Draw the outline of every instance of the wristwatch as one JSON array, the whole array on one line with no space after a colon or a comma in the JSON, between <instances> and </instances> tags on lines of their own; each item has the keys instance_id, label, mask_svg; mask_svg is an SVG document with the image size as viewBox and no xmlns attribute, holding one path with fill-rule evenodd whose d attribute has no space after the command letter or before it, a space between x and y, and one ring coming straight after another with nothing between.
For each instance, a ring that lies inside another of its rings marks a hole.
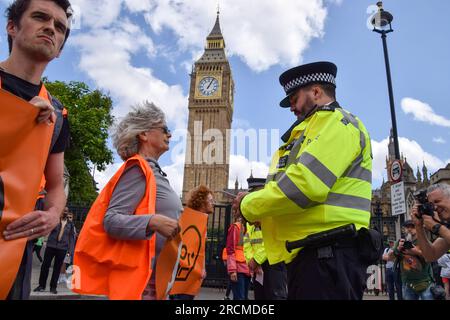
<instances>
[{"instance_id":1,"label":"wristwatch","mask_svg":"<svg viewBox=\"0 0 450 320\"><path fill-rule=\"evenodd\" d=\"M442 226L442 225L438 223L436 224L432 227L431 232L436 235L439 235L439 231Z\"/></svg>"}]
</instances>

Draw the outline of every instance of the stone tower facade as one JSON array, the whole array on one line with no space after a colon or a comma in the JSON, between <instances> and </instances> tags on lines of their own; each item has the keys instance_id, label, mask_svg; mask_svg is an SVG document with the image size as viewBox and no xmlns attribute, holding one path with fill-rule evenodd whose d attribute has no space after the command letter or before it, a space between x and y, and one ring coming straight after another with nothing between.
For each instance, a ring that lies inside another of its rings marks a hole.
<instances>
[{"instance_id":1,"label":"stone tower facade","mask_svg":"<svg viewBox=\"0 0 450 320\"><path fill-rule=\"evenodd\" d=\"M217 202L226 202L226 198L222 192L228 187L229 173L230 133L234 106L234 84L231 67L225 53L225 42L221 30L218 11L216 22L206 41L206 47L202 57L194 64L191 76L189 103L189 114L187 143L182 198L185 203L187 193L194 188L202 184L210 188L213 192Z\"/></svg>"}]
</instances>

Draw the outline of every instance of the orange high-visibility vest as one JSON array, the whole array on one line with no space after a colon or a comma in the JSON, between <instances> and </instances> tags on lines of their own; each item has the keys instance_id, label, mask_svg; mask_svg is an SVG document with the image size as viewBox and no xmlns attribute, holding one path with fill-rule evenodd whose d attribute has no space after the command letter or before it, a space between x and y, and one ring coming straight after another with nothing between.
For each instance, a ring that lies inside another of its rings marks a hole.
<instances>
[{"instance_id":1,"label":"orange high-visibility vest","mask_svg":"<svg viewBox=\"0 0 450 320\"><path fill-rule=\"evenodd\" d=\"M119 240L111 237L104 231L103 222L114 188L127 167L137 163L143 171L146 179L146 191L144 197L135 212L136 215L155 214L156 190L156 182L152 171L146 160L137 154L126 161L101 192L88 214L86 221L80 233L75 250L74 261L73 291L80 294L105 295L114 300L141 300L143 292L147 285L152 273L152 265L151 261L155 256L156 234L152 236L150 240Z\"/></svg>"},{"instance_id":2,"label":"orange high-visibility vest","mask_svg":"<svg viewBox=\"0 0 450 320\"><path fill-rule=\"evenodd\" d=\"M43 175L41 179L41 181L40 185L37 199L41 199L45 198L46 192L45 194L45 190L46 182L45 175Z\"/></svg>"},{"instance_id":3,"label":"orange high-visibility vest","mask_svg":"<svg viewBox=\"0 0 450 320\"><path fill-rule=\"evenodd\" d=\"M39 187L39 182L42 177L49 152L54 125L37 125L35 121L38 111L27 102L8 92L2 91L1 106L2 110L0 136L0 152L2 160L0 166L0 300L6 298L16 278L23 255L27 239L23 238L13 241L5 241L2 234L7 225L33 210L36 202L36 192ZM48 93L44 85L42 85L39 96L45 100L50 101Z\"/></svg>"},{"instance_id":4,"label":"orange high-visibility vest","mask_svg":"<svg viewBox=\"0 0 450 320\"><path fill-rule=\"evenodd\" d=\"M246 263L243 246L244 234L244 229L242 228L242 224L239 222L235 222L234 225L236 225L238 227L239 231L239 240L238 244L235 248L235 258L237 262ZM227 257L226 251L226 247L225 250L225 254Z\"/></svg>"},{"instance_id":5,"label":"orange high-visibility vest","mask_svg":"<svg viewBox=\"0 0 450 320\"><path fill-rule=\"evenodd\" d=\"M226 248L227 247L223 248L222 253L222 259L225 263L227 261L228 255L227 257L227 252Z\"/></svg>"}]
</instances>

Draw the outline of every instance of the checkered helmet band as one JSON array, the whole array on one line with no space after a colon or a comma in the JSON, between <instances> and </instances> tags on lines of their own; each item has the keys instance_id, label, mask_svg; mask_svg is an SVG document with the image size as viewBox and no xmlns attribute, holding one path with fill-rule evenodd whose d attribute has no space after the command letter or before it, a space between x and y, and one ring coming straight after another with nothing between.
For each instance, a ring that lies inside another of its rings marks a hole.
<instances>
[{"instance_id":1,"label":"checkered helmet band","mask_svg":"<svg viewBox=\"0 0 450 320\"><path fill-rule=\"evenodd\" d=\"M310 74L294 79L287 83L284 87L285 92L288 93L297 88L308 84L311 83L317 82L328 83L332 84L336 86L336 81L335 77L331 74L327 73L317 73L313 74Z\"/></svg>"}]
</instances>

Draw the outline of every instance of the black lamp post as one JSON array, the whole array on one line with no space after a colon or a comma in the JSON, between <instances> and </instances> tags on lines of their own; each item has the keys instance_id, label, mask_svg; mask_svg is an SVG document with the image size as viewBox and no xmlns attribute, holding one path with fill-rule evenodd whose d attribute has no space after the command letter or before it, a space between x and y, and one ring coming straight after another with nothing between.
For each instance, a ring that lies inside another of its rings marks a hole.
<instances>
[{"instance_id":1,"label":"black lamp post","mask_svg":"<svg viewBox=\"0 0 450 320\"><path fill-rule=\"evenodd\" d=\"M381 1L377 3L379 10L375 15L371 22L374 28L373 31L381 34L383 45L386 68L388 87L389 93L392 124L393 133L396 159L400 159L400 153L399 148L397 127L394 101L394 97L392 85L392 80L391 75L389 58L388 53L386 35L394 31L391 24L393 20L393 16L389 12L384 10L382 2Z\"/></svg>"},{"instance_id":2,"label":"black lamp post","mask_svg":"<svg viewBox=\"0 0 450 320\"><path fill-rule=\"evenodd\" d=\"M375 215L377 216L377 220L378 230L383 236L384 239L383 230L383 210L382 210L380 201L378 201L376 202Z\"/></svg>"}]
</instances>

